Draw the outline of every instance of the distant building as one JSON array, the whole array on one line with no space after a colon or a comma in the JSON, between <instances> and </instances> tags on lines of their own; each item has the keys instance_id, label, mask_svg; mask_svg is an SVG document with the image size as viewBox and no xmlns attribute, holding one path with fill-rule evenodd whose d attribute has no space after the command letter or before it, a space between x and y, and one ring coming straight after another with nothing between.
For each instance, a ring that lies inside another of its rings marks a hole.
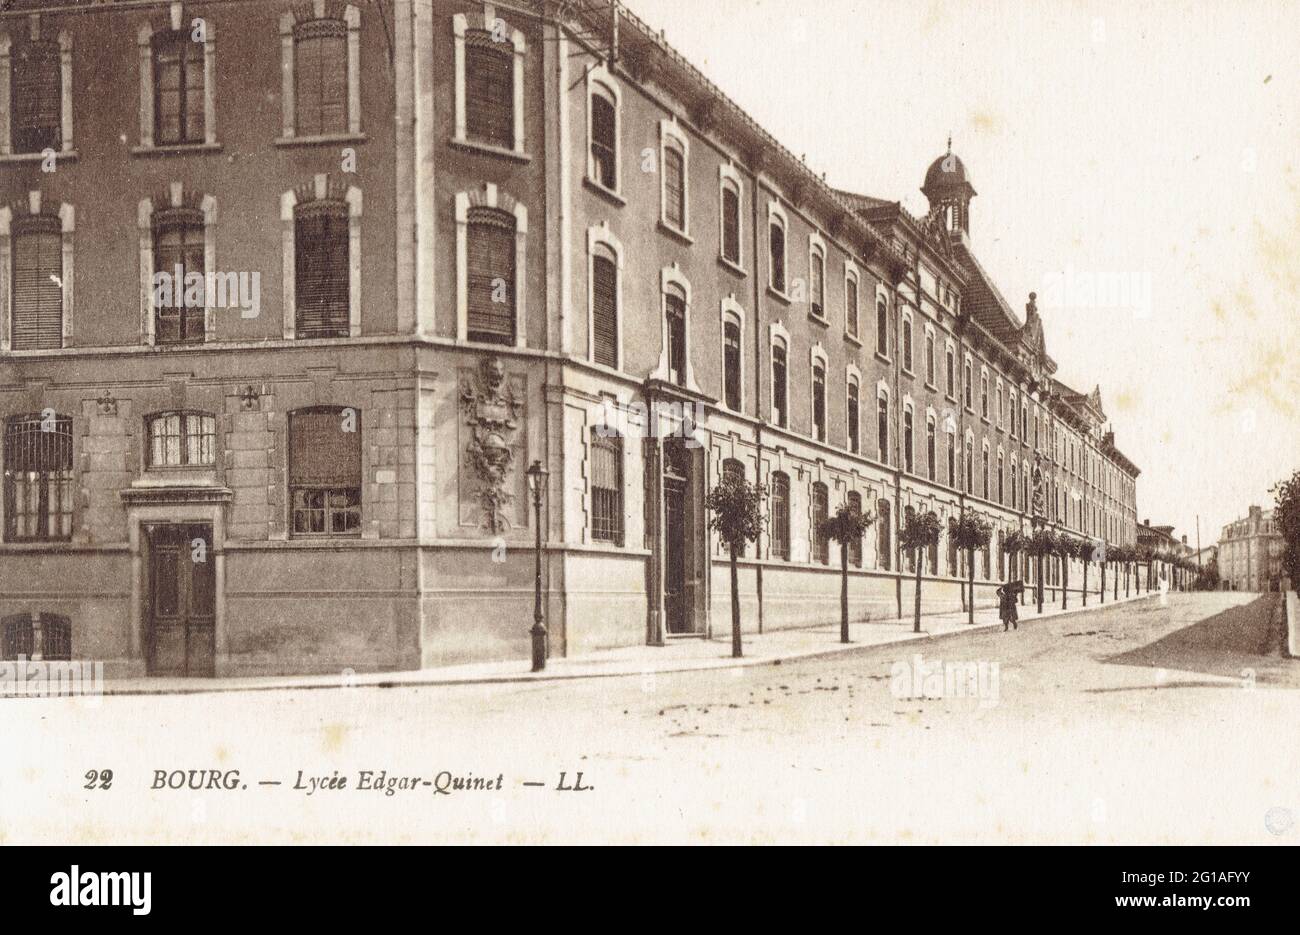
<instances>
[{"instance_id":1,"label":"distant building","mask_svg":"<svg viewBox=\"0 0 1300 935\"><path fill-rule=\"evenodd\" d=\"M1272 510L1263 510L1258 506L1250 506L1248 515L1225 526L1218 544L1219 573L1225 589L1244 591L1270 591L1287 590L1291 587L1283 568L1284 539L1277 527Z\"/></svg>"},{"instance_id":2,"label":"distant building","mask_svg":"<svg viewBox=\"0 0 1300 935\"><path fill-rule=\"evenodd\" d=\"M1187 536L1178 537L1174 533L1175 526L1170 525L1153 526L1149 518L1136 528L1136 541L1139 549L1149 549L1158 556L1165 556L1177 559L1193 559L1196 551L1187 545ZM1168 573L1168 562L1159 560L1156 563L1155 578L1164 579ZM1155 581L1150 576L1149 581Z\"/></svg>"}]
</instances>

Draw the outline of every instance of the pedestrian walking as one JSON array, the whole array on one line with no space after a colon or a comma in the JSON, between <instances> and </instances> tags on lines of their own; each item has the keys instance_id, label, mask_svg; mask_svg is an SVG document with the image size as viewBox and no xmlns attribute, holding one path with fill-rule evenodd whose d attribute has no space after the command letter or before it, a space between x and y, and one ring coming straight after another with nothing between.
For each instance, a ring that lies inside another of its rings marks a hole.
<instances>
[{"instance_id":1,"label":"pedestrian walking","mask_svg":"<svg viewBox=\"0 0 1300 935\"><path fill-rule=\"evenodd\" d=\"M1017 600L1018 596L1023 589L1023 584L1018 581L1008 580L1005 584L999 587L996 592L999 599L1000 617L1004 625L1004 633L1011 629L1018 629L1018 619Z\"/></svg>"}]
</instances>

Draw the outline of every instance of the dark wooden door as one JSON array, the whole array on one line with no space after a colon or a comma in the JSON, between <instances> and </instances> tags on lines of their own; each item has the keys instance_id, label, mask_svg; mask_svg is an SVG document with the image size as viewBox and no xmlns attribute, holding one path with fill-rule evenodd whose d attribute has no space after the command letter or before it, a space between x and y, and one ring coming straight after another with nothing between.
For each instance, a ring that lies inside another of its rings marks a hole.
<instances>
[{"instance_id":1,"label":"dark wooden door","mask_svg":"<svg viewBox=\"0 0 1300 935\"><path fill-rule=\"evenodd\" d=\"M149 575L147 646L147 670L150 675L212 677L215 673L215 619L214 558L211 548L211 529L205 525L165 525L148 527Z\"/></svg>"},{"instance_id":2,"label":"dark wooden door","mask_svg":"<svg viewBox=\"0 0 1300 935\"><path fill-rule=\"evenodd\" d=\"M669 633L692 633L686 599L685 501L686 485L684 480L666 476L664 483L664 511L665 519L664 542L665 550L664 573L664 598L666 622Z\"/></svg>"}]
</instances>

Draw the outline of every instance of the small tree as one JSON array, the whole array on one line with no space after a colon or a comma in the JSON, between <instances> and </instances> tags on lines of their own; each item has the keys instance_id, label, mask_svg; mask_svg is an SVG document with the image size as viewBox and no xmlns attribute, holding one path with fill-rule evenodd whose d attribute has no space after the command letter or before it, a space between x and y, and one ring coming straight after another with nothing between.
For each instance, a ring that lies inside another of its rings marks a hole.
<instances>
[{"instance_id":1,"label":"small tree","mask_svg":"<svg viewBox=\"0 0 1300 935\"><path fill-rule=\"evenodd\" d=\"M1040 615L1043 611L1044 589L1043 561L1045 556L1054 553L1056 549L1056 536L1051 530L1045 527L1040 527L1033 531L1026 544L1026 550L1028 554L1036 559L1036 597L1037 611Z\"/></svg>"},{"instance_id":2,"label":"small tree","mask_svg":"<svg viewBox=\"0 0 1300 935\"><path fill-rule=\"evenodd\" d=\"M1025 549L1028 539L1018 530L1014 530L1002 539L1002 551L1009 556L1014 574L1010 575L1009 579L1023 582L1021 556ZM1019 592L1022 606L1024 601L1024 591L1023 586Z\"/></svg>"},{"instance_id":3,"label":"small tree","mask_svg":"<svg viewBox=\"0 0 1300 935\"><path fill-rule=\"evenodd\" d=\"M1080 542L1066 533L1060 533L1056 539L1056 554L1060 557L1062 572L1062 610L1068 609L1069 566L1071 557L1078 557Z\"/></svg>"},{"instance_id":4,"label":"small tree","mask_svg":"<svg viewBox=\"0 0 1300 935\"><path fill-rule=\"evenodd\" d=\"M1282 564L1285 576L1289 578L1291 589L1300 589L1300 469L1288 479L1278 483L1272 490L1276 503L1274 514L1275 528L1283 536L1284 547ZM1215 576L1217 588L1217 566Z\"/></svg>"},{"instance_id":5,"label":"small tree","mask_svg":"<svg viewBox=\"0 0 1300 935\"><path fill-rule=\"evenodd\" d=\"M871 514L861 512L857 508L846 503L839 508L834 516L824 521L822 525L822 533L839 544L841 561L841 643L849 643L848 581L848 550L851 543L860 543L867 528L873 523L875 518Z\"/></svg>"},{"instance_id":6,"label":"small tree","mask_svg":"<svg viewBox=\"0 0 1300 935\"><path fill-rule=\"evenodd\" d=\"M1083 606L1087 607L1088 587L1088 570L1090 563L1096 559L1101 551L1101 547L1096 540L1082 540L1077 543L1077 555L1082 564L1083 572L1083 581L1082 596ZM1104 578L1103 580L1103 592L1104 590Z\"/></svg>"},{"instance_id":7,"label":"small tree","mask_svg":"<svg viewBox=\"0 0 1300 935\"><path fill-rule=\"evenodd\" d=\"M976 549L986 547L990 541L992 529L991 524L976 514L967 510L963 510L961 516L951 529L953 540L957 547L967 552L969 593L968 608L968 623L973 624L975 596L974 591L975 572L974 567L974 553Z\"/></svg>"},{"instance_id":8,"label":"small tree","mask_svg":"<svg viewBox=\"0 0 1300 935\"><path fill-rule=\"evenodd\" d=\"M1108 562L1111 557L1111 547L1104 541L1098 540L1097 545L1096 558L1099 564L1101 577L1099 595L1100 603L1104 604L1105 600L1106 586L1106 574Z\"/></svg>"},{"instance_id":9,"label":"small tree","mask_svg":"<svg viewBox=\"0 0 1300 935\"><path fill-rule=\"evenodd\" d=\"M709 528L717 533L729 550L732 630L732 657L742 657L742 648L738 585L737 556L747 542L756 541L761 528L760 506L762 498L762 489L738 476L725 474L705 499L705 507L710 513Z\"/></svg>"},{"instance_id":10,"label":"small tree","mask_svg":"<svg viewBox=\"0 0 1300 935\"><path fill-rule=\"evenodd\" d=\"M1110 547L1109 556L1115 566L1113 578L1113 599L1117 601L1121 571L1126 569L1126 547L1122 545L1117 545Z\"/></svg>"},{"instance_id":11,"label":"small tree","mask_svg":"<svg viewBox=\"0 0 1300 935\"><path fill-rule=\"evenodd\" d=\"M920 633L922 570L926 550L937 544L940 536L941 526L939 518L934 511L926 511L922 513L913 513L906 516L899 538L901 547L905 550L914 550L916 557L914 632Z\"/></svg>"}]
</instances>

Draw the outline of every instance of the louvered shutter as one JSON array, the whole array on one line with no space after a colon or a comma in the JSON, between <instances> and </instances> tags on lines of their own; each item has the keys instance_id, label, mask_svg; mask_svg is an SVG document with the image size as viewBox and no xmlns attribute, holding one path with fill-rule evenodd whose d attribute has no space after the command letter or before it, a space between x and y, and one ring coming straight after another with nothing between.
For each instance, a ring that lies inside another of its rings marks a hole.
<instances>
[{"instance_id":1,"label":"louvered shutter","mask_svg":"<svg viewBox=\"0 0 1300 935\"><path fill-rule=\"evenodd\" d=\"M514 67L513 46L506 43L493 41L491 33L475 30L466 35L465 56L466 132L471 139L510 149L514 147Z\"/></svg>"},{"instance_id":2,"label":"louvered shutter","mask_svg":"<svg viewBox=\"0 0 1300 935\"><path fill-rule=\"evenodd\" d=\"M360 417L358 412L355 426L357 431L344 431L344 412L340 409L294 411L290 416L290 485L312 487L361 487Z\"/></svg>"},{"instance_id":3,"label":"louvered shutter","mask_svg":"<svg viewBox=\"0 0 1300 935\"><path fill-rule=\"evenodd\" d=\"M612 367L617 367L617 273L615 263L606 257L598 256L593 259L593 345L595 362Z\"/></svg>"},{"instance_id":4,"label":"louvered shutter","mask_svg":"<svg viewBox=\"0 0 1300 935\"><path fill-rule=\"evenodd\" d=\"M296 335L302 338L347 336L349 332L349 240L347 206L336 202L313 202L296 209L295 234L295 293Z\"/></svg>"},{"instance_id":5,"label":"louvered shutter","mask_svg":"<svg viewBox=\"0 0 1300 935\"><path fill-rule=\"evenodd\" d=\"M347 73L346 24L339 20L323 19L301 23L295 30L295 82L296 130L301 135L341 134L347 131Z\"/></svg>"},{"instance_id":6,"label":"louvered shutter","mask_svg":"<svg viewBox=\"0 0 1300 935\"><path fill-rule=\"evenodd\" d=\"M16 47L13 54L11 94L12 100L12 150L17 153L40 152L48 147L57 151L61 148L61 108L62 86L60 49L57 42L37 42L24 43Z\"/></svg>"},{"instance_id":7,"label":"louvered shutter","mask_svg":"<svg viewBox=\"0 0 1300 935\"><path fill-rule=\"evenodd\" d=\"M62 241L58 220L51 218L41 218L18 227L13 242L12 346L14 350L62 347Z\"/></svg>"},{"instance_id":8,"label":"louvered shutter","mask_svg":"<svg viewBox=\"0 0 1300 935\"><path fill-rule=\"evenodd\" d=\"M511 345L515 344L515 272L516 254L514 217L492 209L477 209L469 216L468 245L468 311L467 332L470 340Z\"/></svg>"}]
</instances>

